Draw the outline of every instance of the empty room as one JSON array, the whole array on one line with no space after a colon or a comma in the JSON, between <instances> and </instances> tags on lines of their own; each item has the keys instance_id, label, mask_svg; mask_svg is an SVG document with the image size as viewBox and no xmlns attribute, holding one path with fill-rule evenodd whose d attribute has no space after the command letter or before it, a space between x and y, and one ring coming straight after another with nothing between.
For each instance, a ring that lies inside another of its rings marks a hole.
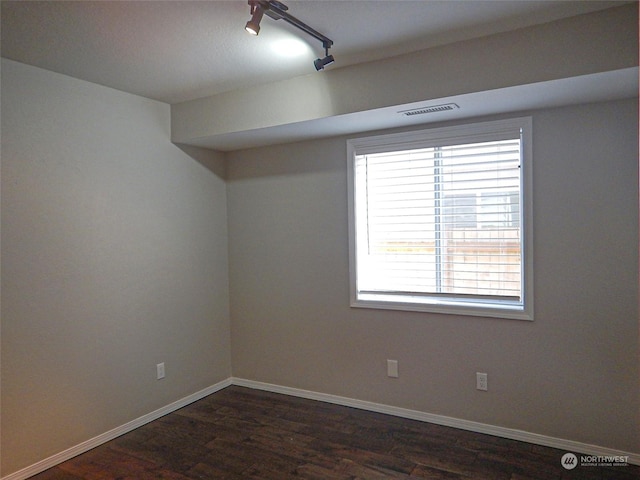
<instances>
[{"instance_id":1,"label":"empty room","mask_svg":"<svg viewBox=\"0 0 640 480\"><path fill-rule=\"evenodd\" d=\"M640 336L638 278L638 1L233 0L225 1L1 1L1 125L0 480L171 479L619 479L640 479Z\"/></svg>"}]
</instances>

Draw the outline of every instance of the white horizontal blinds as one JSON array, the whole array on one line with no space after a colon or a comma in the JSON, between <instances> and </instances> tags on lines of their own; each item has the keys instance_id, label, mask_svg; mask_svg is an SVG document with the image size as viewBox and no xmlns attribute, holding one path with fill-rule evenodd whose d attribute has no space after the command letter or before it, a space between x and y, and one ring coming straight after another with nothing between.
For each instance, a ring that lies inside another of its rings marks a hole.
<instances>
[{"instance_id":1,"label":"white horizontal blinds","mask_svg":"<svg viewBox=\"0 0 640 480\"><path fill-rule=\"evenodd\" d=\"M521 297L520 159L520 138L504 140L363 155L356 157L358 240L358 289L363 292L449 295L517 299Z\"/></svg>"}]
</instances>

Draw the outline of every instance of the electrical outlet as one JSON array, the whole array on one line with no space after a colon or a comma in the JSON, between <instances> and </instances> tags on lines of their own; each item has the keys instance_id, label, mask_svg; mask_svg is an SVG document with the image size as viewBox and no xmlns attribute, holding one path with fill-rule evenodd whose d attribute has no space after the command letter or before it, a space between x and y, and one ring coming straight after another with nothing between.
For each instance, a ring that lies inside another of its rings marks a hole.
<instances>
[{"instance_id":1,"label":"electrical outlet","mask_svg":"<svg viewBox=\"0 0 640 480\"><path fill-rule=\"evenodd\" d=\"M483 373L477 372L476 375L476 386L477 390L486 391L488 390L488 377L487 373Z\"/></svg>"},{"instance_id":2,"label":"electrical outlet","mask_svg":"<svg viewBox=\"0 0 640 480\"><path fill-rule=\"evenodd\" d=\"M389 360L388 358L387 363L387 373L388 377L398 378L399 377L398 368L398 361L396 360Z\"/></svg>"},{"instance_id":3,"label":"electrical outlet","mask_svg":"<svg viewBox=\"0 0 640 480\"><path fill-rule=\"evenodd\" d=\"M164 378L165 376L165 366L164 362L163 362L156 365L157 369L157 378L158 380Z\"/></svg>"}]
</instances>

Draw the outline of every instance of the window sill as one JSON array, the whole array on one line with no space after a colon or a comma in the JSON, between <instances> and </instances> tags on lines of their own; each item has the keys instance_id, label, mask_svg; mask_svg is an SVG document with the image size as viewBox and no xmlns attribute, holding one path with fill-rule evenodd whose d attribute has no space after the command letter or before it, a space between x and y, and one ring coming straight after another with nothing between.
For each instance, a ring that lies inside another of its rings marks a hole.
<instances>
[{"instance_id":1,"label":"window sill","mask_svg":"<svg viewBox=\"0 0 640 480\"><path fill-rule=\"evenodd\" d=\"M361 308L418 312L472 316L518 320L533 321L533 313L522 305L510 302L486 302L475 300L467 300L453 301L449 299L427 298L408 295L397 295L361 293L351 301L351 307Z\"/></svg>"}]
</instances>

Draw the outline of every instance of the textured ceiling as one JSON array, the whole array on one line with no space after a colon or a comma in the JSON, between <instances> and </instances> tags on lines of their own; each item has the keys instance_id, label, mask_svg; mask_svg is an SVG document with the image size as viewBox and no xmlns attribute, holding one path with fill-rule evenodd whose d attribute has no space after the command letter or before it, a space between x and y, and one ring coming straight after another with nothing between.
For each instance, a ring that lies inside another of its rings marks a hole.
<instances>
[{"instance_id":1,"label":"textured ceiling","mask_svg":"<svg viewBox=\"0 0 640 480\"><path fill-rule=\"evenodd\" d=\"M1 20L2 56L11 59L146 97L170 103L175 103L315 72L312 61L324 53L320 42L283 22L264 17L259 37L249 36L243 28L250 15L246 0L228 1L2 1ZM628 2L598 1L515 1L451 0L447 1L293 0L285 1L291 14L333 40L331 52L337 60L332 69L418 50L431 46L503 31L594 11ZM290 57L275 46L282 40L302 41L302 51Z\"/></svg>"}]
</instances>

